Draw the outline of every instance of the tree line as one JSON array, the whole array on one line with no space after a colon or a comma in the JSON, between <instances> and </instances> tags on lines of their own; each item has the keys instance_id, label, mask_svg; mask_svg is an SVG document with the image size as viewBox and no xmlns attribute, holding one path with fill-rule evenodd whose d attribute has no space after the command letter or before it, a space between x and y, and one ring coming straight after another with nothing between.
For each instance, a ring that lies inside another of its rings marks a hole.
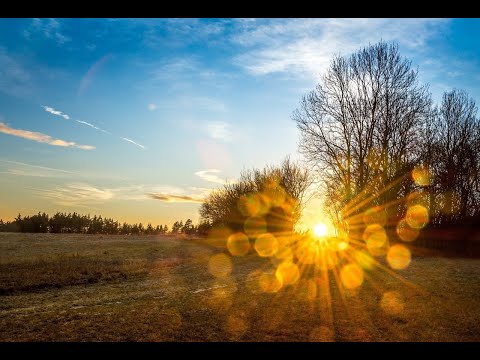
<instances>
[{"instance_id":1,"label":"tree line","mask_svg":"<svg viewBox=\"0 0 480 360\"><path fill-rule=\"evenodd\" d=\"M52 216L39 212L38 214L24 217L20 214L12 221L4 221L0 219L0 232L46 233L70 233L89 234L132 235L186 234L191 235L205 235L210 227L209 223L204 221L195 226L190 218L185 221L175 221L170 230L167 225L159 225L153 226L150 222L146 226L141 223L135 224L121 223L111 218L99 216L82 215L75 212L69 213L58 212Z\"/></svg>"}]
</instances>

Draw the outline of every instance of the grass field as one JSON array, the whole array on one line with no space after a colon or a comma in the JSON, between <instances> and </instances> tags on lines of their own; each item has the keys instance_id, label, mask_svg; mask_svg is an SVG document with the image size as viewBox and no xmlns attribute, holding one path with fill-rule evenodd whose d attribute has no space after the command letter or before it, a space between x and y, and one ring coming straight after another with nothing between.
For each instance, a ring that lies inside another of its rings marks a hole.
<instances>
[{"instance_id":1,"label":"grass field","mask_svg":"<svg viewBox=\"0 0 480 360\"><path fill-rule=\"evenodd\" d=\"M319 291L313 291L307 278L302 278L294 285L288 286L275 293L265 293L259 285L263 276L274 271L270 260L253 255L232 258L232 270L229 276L215 278L212 274L212 256L226 251L206 241L157 237L104 236L0 233L0 341L381 341L480 341L480 259L414 257L408 269L391 273L377 269L366 274L366 280L358 290L349 292L339 291L335 277L330 271L329 279L317 280ZM217 264L216 271L221 273L223 266Z\"/></svg>"}]
</instances>

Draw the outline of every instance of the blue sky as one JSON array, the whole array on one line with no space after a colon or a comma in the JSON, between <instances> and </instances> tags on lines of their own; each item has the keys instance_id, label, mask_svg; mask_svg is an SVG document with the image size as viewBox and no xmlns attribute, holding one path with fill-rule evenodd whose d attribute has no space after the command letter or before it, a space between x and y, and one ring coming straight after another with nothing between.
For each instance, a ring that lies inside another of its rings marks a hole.
<instances>
[{"instance_id":1,"label":"blue sky","mask_svg":"<svg viewBox=\"0 0 480 360\"><path fill-rule=\"evenodd\" d=\"M69 211L100 214L124 221L160 224L190 217L197 222L199 202L208 192L228 179L235 179L242 169L279 162L287 155L302 160L297 151L298 132L290 117L302 95L313 88L335 54L348 54L363 46L383 40L399 42L400 52L419 68L420 81L429 83L434 100L438 102L443 91L455 88L466 89L475 100L480 100L480 20L476 19L1 19L0 25L0 218L11 219L18 213ZM307 210L307 216L314 218L321 212L313 203Z\"/></svg>"}]
</instances>

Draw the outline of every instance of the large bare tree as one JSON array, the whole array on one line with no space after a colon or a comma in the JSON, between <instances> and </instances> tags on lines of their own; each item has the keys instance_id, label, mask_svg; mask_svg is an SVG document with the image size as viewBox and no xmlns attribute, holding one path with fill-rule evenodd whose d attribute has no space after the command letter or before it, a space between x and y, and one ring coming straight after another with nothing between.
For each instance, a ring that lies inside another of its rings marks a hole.
<instances>
[{"instance_id":1,"label":"large bare tree","mask_svg":"<svg viewBox=\"0 0 480 360\"><path fill-rule=\"evenodd\" d=\"M373 205L385 204L405 194L407 190L400 180L413 166L420 154L418 147L422 126L430 111L431 99L427 86L419 85L417 71L412 69L410 61L401 57L397 45L381 42L358 51L350 56L338 56L333 59L328 69L315 89L303 97L299 108L294 112L293 117L301 133L300 150L312 166L320 172L327 206L332 214L342 214L336 221L353 216Z\"/></svg>"}]
</instances>

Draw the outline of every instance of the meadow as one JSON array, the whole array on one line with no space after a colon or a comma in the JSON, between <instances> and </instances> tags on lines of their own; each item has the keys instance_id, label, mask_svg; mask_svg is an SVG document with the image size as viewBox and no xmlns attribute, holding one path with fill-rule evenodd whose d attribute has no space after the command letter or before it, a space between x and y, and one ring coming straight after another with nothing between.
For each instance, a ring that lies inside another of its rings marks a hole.
<instances>
[{"instance_id":1,"label":"meadow","mask_svg":"<svg viewBox=\"0 0 480 360\"><path fill-rule=\"evenodd\" d=\"M410 266L404 270L392 272L375 269L367 273L364 283L353 292L340 292L335 273L330 271L328 278L318 279L316 289L312 290L311 273L304 271L298 283L284 287L277 292L266 292L261 280L273 272L271 260L259 257L255 253L231 258L231 264L224 263L226 276L221 276L222 264L215 264L216 276L212 275L212 257L227 252L225 248L208 240L166 236L145 236L0 233L0 341L480 341L480 259L449 258L414 255Z\"/></svg>"}]
</instances>

